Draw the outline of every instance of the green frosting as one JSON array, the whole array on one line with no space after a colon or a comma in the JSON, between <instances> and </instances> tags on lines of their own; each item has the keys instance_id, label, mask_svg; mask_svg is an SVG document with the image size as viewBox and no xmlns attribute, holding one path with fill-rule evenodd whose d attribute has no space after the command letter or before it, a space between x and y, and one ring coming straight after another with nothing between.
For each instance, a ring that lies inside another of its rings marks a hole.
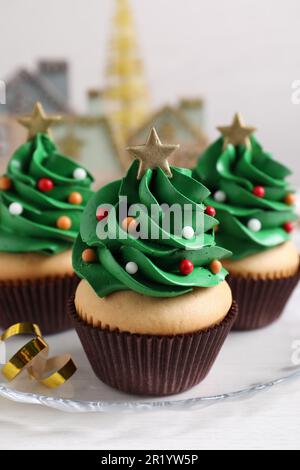
<instances>
[{"instance_id":1,"label":"green frosting","mask_svg":"<svg viewBox=\"0 0 300 470\"><path fill-rule=\"evenodd\" d=\"M93 193L90 188L93 178L87 172L84 180L78 180L73 177L73 173L79 166L70 159L59 154L54 144L46 134L37 134L34 138L28 141L16 150L9 163L6 174L12 181L12 187L7 191L0 191L0 252L40 252L46 254L54 254L70 249L79 231L80 217L85 206ZM45 192L40 191L37 186L38 181L43 178L50 178L55 185L51 191ZM56 221L61 216L67 216L72 220L71 230L62 230L56 227ZM83 198L82 205L73 205L68 202L68 196L73 192L79 192ZM24 211L19 215L10 214L9 207L14 202L20 203Z\"/></svg>"},{"instance_id":2,"label":"green frosting","mask_svg":"<svg viewBox=\"0 0 300 470\"><path fill-rule=\"evenodd\" d=\"M172 168L173 177L169 178L161 169L148 169L141 180L137 180L138 162L134 161L124 179L110 183L95 194L89 202L83 214L80 231L73 250L73 268L80 277L86 279L99 296L103 297L120 290L132 290L144 295L156 297L173 297L187 293L195 287L210 287L218 284L225 279L227 273L224 268L219 274L213 274L208 266L214 259L220 259L231 254L226 250L217 246L214 239L214 227L219 223L216 219L203 214L205 207L201 202L209 196L209 191L191 176L191 170ZM153 223L159 234L158 239L152 239L148 232L145 237L128 234L122 228L122 221L119 212L120 196L126 196L128 207L133 204L139 204L141 209L137 219ZM163 221L166 215L163 204L171 205L175 203L181 205L190 204L192 209L192 225L196 235L191 239L187 240L174 229L175 223L171 224L170 232L166 233ZM115 229L116 237L109 237L100 240L96 233L98 222L96 218L97 207L109 203L115 210L110 211L107 219L100 222L110 230ZM188 275L181 274L179 267L180 262L187 259L193 262L194 271ZM87 248L93 248L97 258L96 262L90 263L82 261L82 253ZM138 264L137 274L129 274L124 267L129 261ZM198 209L204 216L201 230L196 225L195 213ZM149 216L151 208L156 208L159 214L159 223Z\"/></svg>"},{"instance_id":3,"label":"green frosting","mask_svg":"<svg viewBox=\"0 0 300 470\"><path fill-rule=\"evenodd\" d=\"M200 159L193 173L193 177L206 184L213 194L220 190L226 193L226 202L216 202L212 196L207 199L206 203L216 208L218 220L220 221L220 229L217 233L216 238L217 242L234 253L231 259L240 259L279 245L290 239L290 234L282 227L286 223L297 219L294 208L284 202L285 197L292 191L285 179L291 174L288 168L272 159L271 155L265 152L255 138L250 136L251 147L227 145L225 149L223 136L214 142L204 153ZM262 225L261 231L255 232L248 228L249 219L258 219ZM254 195L252 190L257 186L263 186L265 190L265 197L261 198Z\"/></svg>"}]
</instances>

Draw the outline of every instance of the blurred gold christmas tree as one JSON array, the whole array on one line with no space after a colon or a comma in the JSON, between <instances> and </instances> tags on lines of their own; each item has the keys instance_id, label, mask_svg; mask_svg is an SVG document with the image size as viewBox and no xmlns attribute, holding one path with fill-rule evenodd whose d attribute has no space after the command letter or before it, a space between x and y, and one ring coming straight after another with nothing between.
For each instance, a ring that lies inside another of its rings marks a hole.
<instances>
[{"instance_id":1,"label":"blurred gold christmas tree","mask_svg":"<svg viewBox=\"0 0 300 470\"><path fill-rule=\"evenodd\" d=\"M116 10L113 20L113 26L111 39L109 45L109 54L106 73L106 86L104 95L106 108L119 144L123 145L126 141L130 133L140 125L145 119L149 112L149 108L148 91L144 76L143 65L139 53L135 28L133 18L128 0L116 0Z\"/></svg>"},{"instance_id":2,"label":"blurred gold christmas tree","mask_svg":"<svg viewBox=\"0 0 300 470\"><path fill-rule=\"evenodd\" d=\"M5 168L12 152L24 141L25 135L22 127L17 124L17 116L29 114L35 102L40 101L48 114L61 114L63 119L53 127L53 136L61 152L74 157L83 166L88 167L95 176L99 185L120 177L132 161L125 147L143 144L152 127L156 128L164 143L180 143L180 149L169 159L172 165L193 168L199 156L207 144L207 138L203 131L205 119L205 105L200 97L183 97L176 103L163 105L160 109L151 109L148 91L144 74L142 61L138 48L138 42L129 0L114 0L115 13L112 20L109 46L107 52L105 89L101 89L97 86L87 90L87 107L83 115L75 111L69 99L70 93L69 79L70 74L68 61L49 58L43 58L34 69L17 69L13 76L7 80L7 104L0 107L0 171Z\"/></svg>"}]
</instances>

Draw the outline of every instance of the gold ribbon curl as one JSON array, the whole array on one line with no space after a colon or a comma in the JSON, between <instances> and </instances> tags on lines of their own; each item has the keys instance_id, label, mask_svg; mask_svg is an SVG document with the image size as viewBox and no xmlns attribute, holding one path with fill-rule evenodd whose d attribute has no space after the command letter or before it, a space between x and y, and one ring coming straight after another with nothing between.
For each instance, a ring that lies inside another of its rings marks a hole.
<instances>
[{"instance_id":1,"label":"gold ribbon curl","mask_svg":"<svg viewBox=\"0 0 300 470\"><path fill-rule=\"evenodd\" d=\"M22 371L27 370L30 376L48 388L56 388L60 386L73 376L77 369L70 355L65 354L48 359L49 347L42 335L38 325L31 323L24 322L15 324L10 327L0 336L0 340L4 342L12 337L25 334L35 336L14 354L10 360L6 363L2 369L2 373L8 381L14 380Z\"/></svg>"}]
</instances>

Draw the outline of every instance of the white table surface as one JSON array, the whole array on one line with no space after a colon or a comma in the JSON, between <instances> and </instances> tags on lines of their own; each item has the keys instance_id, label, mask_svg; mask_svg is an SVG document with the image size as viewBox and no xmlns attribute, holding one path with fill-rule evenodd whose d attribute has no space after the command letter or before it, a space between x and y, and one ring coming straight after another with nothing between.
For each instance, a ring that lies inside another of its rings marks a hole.
<instances>
[{"instance_id":1,"label":"white table surface","mask_svg":"<svg viewBox=\"0 0 300 470\"><path fill-rule=\"evenodd\" d=\"M300 377L291 381L247 398L210 404L200 409L176 410L164 410L122 413L95 413L71 414L35 405L20 404L0 398L0 449L156 449L300 449Z\"/></svg>"},{"instance_id":2,"label":"white table surface","mask_svg":"<svg viewBox=\"0 0 300 470\"><path fill-rule=\"evenodd\" d=\"M281 385L272 390L258 394L249 399L216 404L199 410L140 412L128 414L67 414L52 409L14 403L4 399L0 399L0 449L153 449L300 449L300 380L293 383Z\"/></svg>"}]
</instances>

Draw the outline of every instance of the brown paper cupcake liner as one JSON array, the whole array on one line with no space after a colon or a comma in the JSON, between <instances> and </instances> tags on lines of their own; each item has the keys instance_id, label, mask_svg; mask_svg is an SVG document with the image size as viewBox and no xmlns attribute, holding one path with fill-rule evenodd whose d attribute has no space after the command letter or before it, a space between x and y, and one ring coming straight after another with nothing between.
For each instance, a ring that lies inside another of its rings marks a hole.
<instances>
[{"instance_id":1,"label":"brown paper cupcake liner","mask_svg":"<svg viewBox=\"0 0 300 470\"><path fill-rule=\"evenodd\" d=\"M73 328L72 322L67 312L67 302L74 293L79 282L79 278L75 275L70 275L44 278L35 280L0 281L0 328L5 329L15 323L22 322L30 322L38 324L41 330L43 335L56 333Z\"/></svg>"},{"instance_id":2,"label":"brown paper cupcake liner","mask_svg":"<svg viewBox=\"0 0 300 470\"><path fill-rule=\"evenodd\" d=\"M300 278L300 269L295 275L287 278L268 280L257 280L230 275L227 280L232 290L233 296L239 307L239 311L238 316L233 326L232 330L244 331L253 330L265 327L276 321L281 315L290 297L298 283Z\"/></svg>"},{"instance_id":3,"label":"brown paper cupcake liner","mask_svg":"<svg viewBox=\"0 0 300 470\"><path fill-rule=\"evenodd\" d=\"M72 298L69 303L69 312L89 361L97 377L106 384L127 393L142 395L162 396L180 393L203 381L209 372L236 318L238 309L235 301L230 311L220 324L204 331L189 334L170 336L142 335L126 333L98 328L84 322L78 315Z\"/></svg>"}]
</instances>

